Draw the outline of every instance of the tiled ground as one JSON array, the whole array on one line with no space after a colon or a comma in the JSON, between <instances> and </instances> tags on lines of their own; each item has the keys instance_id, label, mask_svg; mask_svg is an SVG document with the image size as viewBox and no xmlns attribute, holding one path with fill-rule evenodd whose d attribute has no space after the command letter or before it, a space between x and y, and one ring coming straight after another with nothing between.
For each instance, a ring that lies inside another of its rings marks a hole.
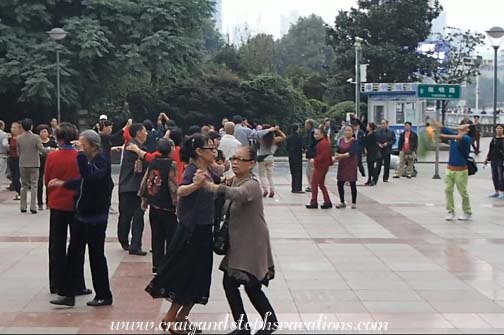
<instances>
[{"instance_id":1,"label":"tiled ground","mask_svg":"<svg viewBox=\"0 0 504 335\"><path fill-rule=\"evenodd\" d=\"M328 322L388 322L388 330L375 333L500 333L504 328L504 202L487 199L491 189L488 170L483 170L477 177L471 177L470 188L475 217L473 223L445 222L443 182L432 180L432 165L419 165L421 177L413 180L399 180L373 188L359 187L359 210L308 211L304 207L309 195L293 195L288 192L289 177L284 163L280 163L276 171L279 195L276 199L265 199L266 217L270 227L277 271L277 277L266 291L282 322L303 322L307 330L321 318ZM141 258L130 256L121 250L115 237L117 217L111 217L106 248L115 300L112 307L97 309L85 307L86 298L79 298L74 309L58 309L49 304L47 257L48 212L35 216L21 215L9 194L0 193L0 333L78 333L113 332L110 328L113 321L159 321L170 304L159 300L153 301L143 290L151 278L149 257ZM229 311L221 286L221 274L216 267L209 305L194 307L193 321L224 321ZM332 197L336 200L333 172L330 178ZM257 316L245 297L246 306L252 316ZM145 245L148 249L150 231L146 227ZM88 287L92 287L89 272L87 268Z\"/></svg>"}]
</instances>

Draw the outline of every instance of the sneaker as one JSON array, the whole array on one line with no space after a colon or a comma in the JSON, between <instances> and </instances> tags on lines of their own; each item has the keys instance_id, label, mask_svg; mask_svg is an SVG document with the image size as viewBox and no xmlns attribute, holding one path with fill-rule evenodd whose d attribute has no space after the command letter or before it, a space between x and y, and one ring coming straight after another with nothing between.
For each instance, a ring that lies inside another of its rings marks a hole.
<instances>
[{"instance_id":1,"label":"sneaker","mask_svg":"<svg viewBox=\"0 0 504 335\"><path fill-rule=\"evenodd\" d=\"M325 203L319 208L324 209L332 209L333 205L332 203Z\"/></svg>"},{"instance_id":2,"label":"sneaker","mask_svg":"<svg viewBox=\"0 0 504 335\"><path fill-rule=\"evenodd\" d=\"M357 209L357 205L356 204L352 204L351 208L353 209Z\"/></svg>"},{"instance_id":3,"label":"sneaker","mask_svg":"<svg viewBox=\"0 0 504 335\"><path fill-rule=\"evenodd\" d=\"M342 209L346 208L346 204L345 203L341 203L335 206L337 210L338 209Z\"/></svg>"},{"instance_id":4,"label":"sneaker","mask_svg":"<svg viewBox=\"0 0 504 335\"><path fill-rule=\"evenodd\" d=\"M471 221L472 219L472 214L465 213L460 217L457 219L460 221Z\"/></svg>"},{"instance_id":5,"label":"sneaker","mask_svg":"<svg viewBox=\"0 0 504 335\"><path fill-rule=\"evenodd\" d=\"M455 213L449 213L447 217L446 216L446 221L455 221L456 219Z\"/></svg>"},{"instance_id":6,"label":"sneaker","mask_svg":"<svg viewBox=\"0 0 504 335\"><path fill-rule=\"evenodd\" d=\"M501 194L496 198L501 200L504 199L504 194Z\"/></svg>"},{"instance_id":7,"label":"sneaker","mask_svg":"<svg viewBox=\"0 0 504 335\"><path fill-rule=\"evenodd\" d=\"M489 198L498 198L500 196L499 193L496 193L491 195L490 194Z\"/></svg>"}]
</instances>

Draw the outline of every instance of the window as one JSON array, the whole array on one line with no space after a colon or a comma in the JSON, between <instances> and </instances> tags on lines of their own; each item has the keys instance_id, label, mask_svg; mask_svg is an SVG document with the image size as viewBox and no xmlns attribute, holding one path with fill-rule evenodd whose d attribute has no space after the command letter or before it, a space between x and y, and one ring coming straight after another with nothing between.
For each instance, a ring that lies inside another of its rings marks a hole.
<instances>
[{"instance_id":1,"label":"window","mask_svg":"<svg viewBox=\"0 0 504 335\"><path fill-rule=\"evenodd\" d=\"M373 117L374 115L374 122L378 124L382 121L381 120L385 119L384 110L384 106L382 105L377 105L379 106L374 106Z\"/></svg>"},{"instance_id":2,"label":"window","mask_svg":"<svg viewBox=\"0 0 504 335\"><path fill-rule=\"evenodd\" d=\"M404 103L397 103L396 106L396 124L404 124L405 120L405 115L404 110L405 108Z\"/></svg>"}]
</instances>

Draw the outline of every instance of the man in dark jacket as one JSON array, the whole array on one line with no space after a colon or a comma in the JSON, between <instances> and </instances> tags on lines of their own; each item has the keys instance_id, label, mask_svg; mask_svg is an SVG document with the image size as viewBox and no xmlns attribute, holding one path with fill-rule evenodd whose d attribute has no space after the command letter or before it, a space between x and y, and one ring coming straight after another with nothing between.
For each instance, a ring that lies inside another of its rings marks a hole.
<instances>
[{"instance_id":1,"label":"man in dark jacket","mask_svg":"<svg viewBox=\"0 0 504 335\"><path fill-rule=\"evenodd\" d=\"M142 238L144 227L144 212L141 206L141 199L137 194L143 177L145 172L145 164L138 158L137 154L126 149L123 153L119 179L119 209L118 238L121 245L124 250L128 250L131 255L145 256L146 252L141 249L142 245ZM142 149L148 134L145 127L141 124L137 123L132 125L128 130L132 138L131 143L136 145ZM131 245L129 243L129 237L130 229L132 234Z\"/></svg>"},{"instance_id":2,"label":"man in dark jacket","mask_svg":"<svg viewBox=\"0 0 504 335\"><path fill-rule=\"evenodd\" d=\"M315 131L315 121L311 119L307 119L305 123L306 137L305 144L307 164L306 173L307 180L309 186L304 190L307 192L311 192L311 187L310 187L312 179L313 169L313 164L311 161L312 158L315 158L316 154L316 146L318 142L314 137Z\"/></svg>"},{"instance_id":3,"label":"man in dark jacket","mask_svg":"<svg viewBox=\"0 0 504 335\"><path fill-rule=\"evenodd\" d=\"M353 119L352 120L352 126L354 133L353 137L357 140L358 148L358 167L360 174L361 172L362 177L366 177L365 170L362 161L362 157L364 150L364 139L365 135L364 131L361 130L361 121L355 118Z\"/></svg>"},{"instance_id":4,"label":"man in dark jacket","mask_svg":"<svg viewBox=\"0 0 504 335\"><path fill-rule=\"evenodd\" d=\"M381 172L381 166L384 165L384 171L383 180L385 183L388 182L390 173L390 163L391 159L392 147L396 141L396 137L394 132L389 128L389 124L387 120L381 120L381 128L377 132L377 140L380 150L382 158L381 159L377 166L378 169L377 176L378 179Z\"/></svg>"},{"instance_id":5,"label":"man in dark jacket","mask_svg":"<svg viewBox=\"0 0 504 335\"><path fill-rule=\"evenodd\" d=\"M289 159L289 164L292 180L292 187L291 189L292 193L304 193L302 190L302 162L303 144L303 140L299 133L299 124L296 123L291 126L290 134L287 139L287 147Z\"/></svg>"},{"instance_id":6,"label":"man in dark jacket","mask_svg":"<svg viewBox=\"0 0 504 335\"><path fill-rule=\"evenodd\" d=\"M412 123L406 121L405 126L405 131L400 135L398 144L399 146L399 150L400 160L398 169L396 171L396 175L393 177L399 179L403 174L405 163L407 166L407 178L411 179L414 171L414 163L416 158L416 154L418 146L418 137L416 133L412 130Z\"/></svg>"}]
</instances>

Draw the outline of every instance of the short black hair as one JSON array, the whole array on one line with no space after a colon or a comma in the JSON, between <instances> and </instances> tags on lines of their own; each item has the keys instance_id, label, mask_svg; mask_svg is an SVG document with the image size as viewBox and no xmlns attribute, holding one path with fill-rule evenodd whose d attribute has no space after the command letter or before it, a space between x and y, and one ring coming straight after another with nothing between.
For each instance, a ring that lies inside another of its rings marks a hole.
<instances>
[{"instance_id":1,"label":"short black hair","mask_svg":"<svg viewBox=\"0 0 504 335\"><path fill-rule=\"evenodd\" d=\"M33 121L31 119L27 118L26 118L22 120L21 124L22 128L26 131L30 131L32 129L33 125Z\"/></svg>"},{"instance_id":2,"label":"short black hair","mask_svg":"<svg viewBox=\"0 0 504 335\"><path fill-rule=\"evenodd\" d=\"M145 129L145 126L141 123L134 123L129 129L130 136L133 138L137 137L138 133L144 129Z\"/></svg>"},{"instance_id":3,"label":"short black hair","mask_svg":"<svg viewBox=\"0 0 504 335\"><path fill-rule=\"evenodd\" d=\"M405 125L409 125L411 128L413 126L411 122L405 122Z\"/></svg>"},{"instance_id":4,"label":"short black hair","mask_svg":"<svg viewBox=\"0 0 504 335\"><path fill-rule=\"evenodd\" d=\"M209 139L213 141L213 140L218 139L220 140L221 139L221 135L218 132L214 131L210 131L208 134Z\"/></svg>"},{"instance_id":5,"label":"short black hair","mask_svg":"<svg viewBox=\"0 0 504 335\"><path fill-rule=\"evenodd\" d=\"M232 122L236 124L240 124L244 121L243 120L242 116L238 115L235 115L234 117L233 115Z\"/></svg>"},{"instance_id":6,"label":"short black hair","mask_svg":"<svg viewBox=\"0 0 504 335\"><path fill-rule=\"evenodd\" d=\"M179 128L172 128L174 129L170 129L170 138L174 143L175 146L180 147L182 143L183 139L183 135L181 129Z\"/></svg>"},{"instance_id":7,"label":"short black hair","mask_svg":"<svg viewBox=\"0 0 504 335\"><path fill-rule=\"evenodd\" d=\"M109 120L103 120L99 121L99 131L101 131L106 127L112 126L114 124Z\"/></svg>"},{"instance_id":8,"label":"short black hair","mask_svg":"<svg viewBox=\"0 0 504 335\"><path fill-rule=\"evenodd\" d=\"M189 127L188 132L188 136L191 136L195 134L201 134L201 127L197 125L193 125Z\"/></svg>"},{"instance_id":9,"label":"short black hair","mask_svg":"<svg viewBox=\"0 0 504 335\"><path fill-rule=\"evenodd\" d=\"M147 119L143 121L143 124L147 131L151 131L154 127L154 126L151 120Z\"/></svg>"},{"instance_id":10,"label":"short black hair","mask_svg":"<svg viewBox=\"0 0 504 335\"><path fill-rule=\"evenodd\" d=\"M175 121L171 120L167 120L165 123L165 126L169 128L173 128L177 127L177 125Z\"/></svg>"},{"instance_id":11,"label":"short black hair","mask_svg":"<svg viewBox=\"0 0 504 335\"><path fill-rule=\"evenodd\" d=\"M477 115L473 117L476 119L476 118L479 119L481 118L479 117L481 116Z\"/></svg>"},{"instance_id":12,"label":"short black hair","mask_svg":"<svg viewBox=\"0 0 504 335\"><path fill-rule=\"evenodd\" d=\"M70 145L72 141L78 140L79 134L76 126L72 124L67 122L62 122L59 126L55 131L55 135L58 142L64 142L65 145Z\"/></svg>"},{"instance_id":13,"label":"short black hair","mask_svg":"<svg viewBox=\"0 0 504 335\"><path fill-rule=\"evenodd\" d=\"M299 131L300 125L297 123L293 123L290 128L291 134L294 134L298 132Z\"/></svg>"},{"instance_id":14,"label":"short black hair","mask_svg":"<svg viewBox=\"0 0 504 335\"><path fill-rule=\"evenodd\" d=\"M50 127L46 124L41 124L37 126L36 131L37 134L41 134L39 133L43 130L47 130L50 134Z\"/></svg>"},{"instance_id":15,"label":"short black hair","mask_svg":"<svg viewBox=\"0 0 504 335\"><path fill-rule=\"evenodd\" d=\"M162 138L158 141L156 149L161 155L165 157L167 156L171 153L172 149L172 141L166 138Z\"/></svg>"}]
</instances>

